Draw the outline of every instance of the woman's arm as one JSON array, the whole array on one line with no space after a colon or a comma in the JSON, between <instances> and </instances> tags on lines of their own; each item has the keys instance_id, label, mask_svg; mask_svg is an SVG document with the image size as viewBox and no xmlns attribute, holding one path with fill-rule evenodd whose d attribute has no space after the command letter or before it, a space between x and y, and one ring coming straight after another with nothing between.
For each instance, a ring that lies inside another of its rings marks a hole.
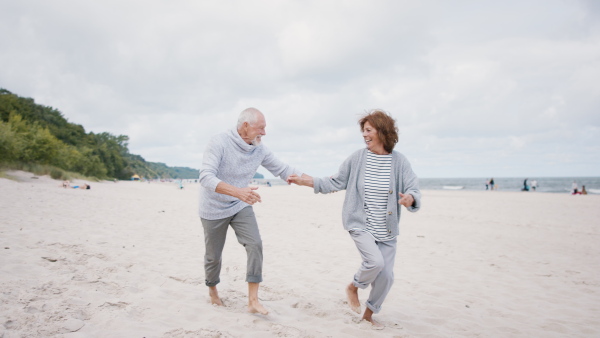
<instances>
[{"instance_id":1,"label":"woman's arm","mask_svg":"<svg viewBox=\"0 0 600 338\"><path fill-rule=\"evenodd\" d=\"M400 199L398 203L402 204L406 207L408 211L415 212L419 210L421 205L421 193L419 187L419 181L417 175L413 171L411 166L408 160L403 156L403 162L401 168L401 175L403 190L399 195ZM408 203L412 201L412 203Z\"/></svg>"}]
</instances>

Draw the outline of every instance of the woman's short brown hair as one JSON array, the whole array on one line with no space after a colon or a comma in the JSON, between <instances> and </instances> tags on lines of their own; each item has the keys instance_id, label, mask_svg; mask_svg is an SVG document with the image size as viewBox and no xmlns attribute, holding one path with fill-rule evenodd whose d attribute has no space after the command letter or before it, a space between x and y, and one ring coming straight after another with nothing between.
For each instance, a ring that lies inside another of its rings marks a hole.
<instances>
[{"instance_id":1,"label":"woman's short brown hair","mask_svg":"<svg viewBox=\"0 0 600 338\"><path fill-rule=\"evenodd\" d=\"M364 125L367 121L371 126L377 130L378 137L383 144L384 150L390 154L398 141L398 129L395 124L395 121L389 114L382 110L374 109L369 112L358 121L362 132L364 129Z\"/></svg>"}]
</instances>

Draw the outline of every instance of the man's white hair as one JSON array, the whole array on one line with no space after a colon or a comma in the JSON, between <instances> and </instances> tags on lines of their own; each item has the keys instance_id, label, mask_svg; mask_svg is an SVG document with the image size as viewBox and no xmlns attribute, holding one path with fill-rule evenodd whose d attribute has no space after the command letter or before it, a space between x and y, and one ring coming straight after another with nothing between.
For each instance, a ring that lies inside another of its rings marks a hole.
<instances>
[{"instance_id":1,"label":"man's white hair","mask_svg":"<svg viewBox=\"0 0 600 338\"><path fill-rule=\"evenodd\" d=\"M244 122L248 122L249 124L253 124L257 122L258 118L262 113L257 109L252 107L244 110L240 113L237 123L237 128L240 129Z\"/></svg>"}]
</instances>

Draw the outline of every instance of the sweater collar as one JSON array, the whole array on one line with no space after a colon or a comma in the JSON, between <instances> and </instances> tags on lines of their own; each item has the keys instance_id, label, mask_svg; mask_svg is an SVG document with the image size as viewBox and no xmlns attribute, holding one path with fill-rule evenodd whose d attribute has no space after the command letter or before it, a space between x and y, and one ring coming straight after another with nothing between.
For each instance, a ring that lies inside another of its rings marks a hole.
<instances>
[{"instance_id":1,"label":"sweater collar","mask_svg":"<svg viewBox=\"0 0 600 338\"><path fill-rule=\"evenodd\" d=\"M241 137L238 132L236 128L234 128L230 130L228 134L230 138L239 149L244 152L250 152L257 148L257 146L252 145L245 142Z\"/></svg>"}]
</instances>

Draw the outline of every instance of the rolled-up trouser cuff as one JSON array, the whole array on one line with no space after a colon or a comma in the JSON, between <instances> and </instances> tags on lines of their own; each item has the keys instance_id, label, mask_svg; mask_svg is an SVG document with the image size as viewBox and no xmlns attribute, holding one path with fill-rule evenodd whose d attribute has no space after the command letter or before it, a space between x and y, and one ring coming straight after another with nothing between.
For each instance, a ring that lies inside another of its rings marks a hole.
<instances>
[{"instance_id":1,"label":"rolled-up trouser cuff","mask_svg":"<svg viewBox=\"0 0 600 338\"><path fill-rule=\"evenodd\" d=\"M355 278L352 283L354 286L360 289L366 289L369 285L370 284L366 284L357 282L356 277Z\"/></svg>"},{"instance_id":2,"label":"rolled-up trouser cuff","mask_svg":"<svg viewBox=\"0 0 600 338\"><path fill-rule=\"evenodd\" d=\"M261 283L263 280L261 275L255 276L251 275L247 275L246 280L246 282L251 283Z\"/></svg>"},{"instance_id":3,"label":"rolled-up trouser cuff","mask_svg":"<svg viewBox=\"0 0 600 338\"><path fill-rule=\"evenodd\" d=\"M379 313L381 309L381 307L378 308L369 303L369 301L365 302L365 305L375 314Z\"/></svg>"},{"instance_id":4,"label":"rolled-up trouser cuff","mask_svg":"<svg viewBox=\"0 0 600 338\"><path fill-rule=\"evenodd\" d=\"M218 280L214 282L210 282L207 280L205 280L205 282L206 286L211 287L216 286L219 282L220 284L220 279L218 279Z\"/></svg>"}]
</instances>

